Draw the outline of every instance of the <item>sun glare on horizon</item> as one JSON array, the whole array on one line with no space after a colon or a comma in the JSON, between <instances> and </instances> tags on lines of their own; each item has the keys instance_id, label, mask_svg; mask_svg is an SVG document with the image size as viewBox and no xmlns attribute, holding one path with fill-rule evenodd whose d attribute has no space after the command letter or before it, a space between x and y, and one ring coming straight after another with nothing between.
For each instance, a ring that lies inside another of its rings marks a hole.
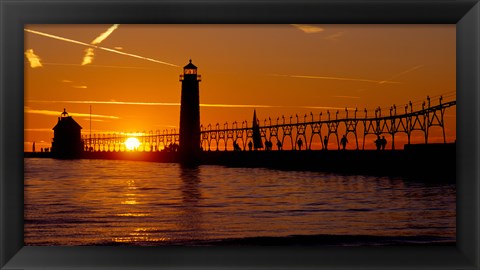
<instances>
[{"instance_id":1,"label":"sun glare on horizon","mask_svg":"<svg viewBox=\"0 0 480 270\"><path fill-rule=\"evenodd\" d=\"M129 137L125 142L125 146L127 150L134 150L138 148L140 144L139 140L138 139L134 137Z\"/></svg>"}]
</instances>

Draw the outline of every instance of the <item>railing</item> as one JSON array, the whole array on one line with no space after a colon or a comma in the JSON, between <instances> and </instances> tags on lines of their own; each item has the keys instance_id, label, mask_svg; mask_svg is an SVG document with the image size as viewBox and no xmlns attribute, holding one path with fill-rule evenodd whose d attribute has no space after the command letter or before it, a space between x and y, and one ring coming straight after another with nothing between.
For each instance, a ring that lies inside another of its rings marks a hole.
<instances>
[{"instance_id":1,"label":"railing","mask_svg":"<svg viewBox=\"0 0 480 270\"><path fill-rule=\"evenodd\" d=\"M365 109L361 113L357 108L353 109L346 108L341 114L339 110L332 113L328 110L315 115L311 113L302 116L278 117L276 121L269 118L262 121L257 120L260 132L260 136L264 146L263 150L290 150L341 149L345 145L341 142L350 140L349 145L350 150L354 141L353 149L365 149L366 138L373 135L376 143L380 136L389 135L390 145L383 148L395 149L395 139L398 134L406 134L406 143L411 144L412 133L417 132L423 133L423 143L429 143L430 128L437 126L441 129L444 143L446 143L445 126L444 116L447 109L456 106L455 93L445 96L439 96L435 102L429 97L423 101L406 104L403 108L393 105L389 108L377 108L370 112ZM179 143L179 133L175 129L171 130L110 134L95 134L91 136L83 136L85 149L89 151L176 151ZM237 122L211 125L201 126L201 134L198 142L204 150L245 150L255 147L249 142L253 141L253 136L252 122L243 121ZM129 150L125 142L130 136L139 139L139 146ZM360 134L363 139L361 148L359 144ZM450 100L445 102L444 98Z\"/></svg>"}]
</instances>

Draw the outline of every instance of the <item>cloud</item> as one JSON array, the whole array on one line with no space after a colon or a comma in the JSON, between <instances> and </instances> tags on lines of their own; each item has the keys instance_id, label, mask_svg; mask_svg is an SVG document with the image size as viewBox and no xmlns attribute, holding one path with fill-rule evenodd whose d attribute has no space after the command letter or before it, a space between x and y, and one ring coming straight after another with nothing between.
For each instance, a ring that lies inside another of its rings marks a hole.
<instances>
[{"instance_id":1,"label":"cloud","mask_svg":"<svg viewBox=\"0 0 480 270\"><path fill-rule=\"evenodd\" d=\"M335 33L324 38L327 40L337 41L340 37L344 35L344 32L339 32Z\"/></svg>"},{"instance_id":2,"label":"cloud","mask_svg":"<svg viewBox=\"0 0 480 270\"><path fill-rule=\"evenodd\" d=\"M93 61L94 53L94 49L92 48L88 48L86 49L85 50L85 55L82 62L82 65L86 65L92 63Z\"/></svg>"},{"instance_id":3,"label":"cloud","mask_svg":"<svg viewBox=\"0 0 480 270\"><path fill-rule=\"evenodd\" d=\"M358 96L333 96L332 97L336 98L340 98L355 99L360 99L360 97Z\"/></svg>"},{"instance_id":4,"label":"cloud","mask_svg":"<svg viewBox=\"0 0 480 270\"><path fill-rule=\"evenodd\" d=\"M351 81L366 82L370 83L383 84L398 84L399 82L384 80L375 80L356 78L337 77L323 76L319 76L299 75L285 75L273 74L270 76L287 77L296 78L317 79L330 80Z\"/></svg>"},{"instance_id":5,"label":"cloud","mask_svg":"<svg viewBox=\"0 0 480 270\"><path fill-rule=\"evenodd\" d=\"M97 45L99 44L106 39L109 35L113 33L114 30L118 28L118 24L115 24L108 29L108 30L101 34L90 43L93 45ZM85 55L82 62L82 65L86 65L91 63L93 62L94 54L94 49L92 48L87 48L85 51Z\"/></svg>"},{"instance_id":6,"label":"cloud","mask_svg":"<svg viewBox=\"0 0 480 270\"><path fill-rule=\"evenodd\" d=\"M33 49L29 49L25 51L25 55L30 64L30 67L33 68L42 67L42 64L40 60L39 56L34 53Z\"/></svg>"},{"instance_id":7,"label":"cloud","mask_svg":"<svg viewBox=\"0 0 480 270\"><path fill-rule=\"evenodd\" d=\"M24 29L24 31L30 33L46 37L63 41L75 44L103 50L122 55L140 59L148 61L166 65L174 67L179 67L181 66L162 61L129 53L123 52L116 50L108 48L90 44L62 37L46 33L29 29Z\"/></svg>"},{"instance_id":8,"label":"cloud","mask_svg":"<svg viewBox=\"0 0 480 270\"><path fill-rule=\"evenodd\" d=\"M105 122L105 120L97 119L91 119L92 122ZM90 121L90 118L85 118L82 120Z\"/></svg>"},{"instance_id":9,"label":"cloud","mask_svg":"<svg viewBox=\"0 0 480 270\"><path fill-rule=\"evenodd\" d=\"M24 129L24 131L31 132L52 132L52 128L32 128L28 129Z\"/></svg>"},{"instance_id":10,"label":"cloud","mask_svg":"<svg viewBox=\"0 0 480 270\"><path fill-rule=\"evenodd\" d=\"M26 107L25 106L24 111L25 113L34 114L44 115L53 116L60 116L63 111L40 110L33 109ZM97 118L114 119L120 119L120 117L114 116L102 115L92 114L91 117ZM86 117L90 117L90 115L91 114L85 113L69 113L70 116Z\"/></svg>"},{"instance_id":11,"label":"cloud","mask_svg":"<svg viewBox=\"0 0 480 270\"><path fill-rule=\"evenodd\" d=\"M291 25L300 30L304 32L305 33L310 34L322 32L324 31L324 29L320 27L311 25L299 24L291 24Z\"/></svg>"},{"instance_id":12,"label":"cloud","mask_svg":"<svg viewBox=\"0 0 480 270\"><path fill-rule=\"evenodd\" d=\"M119 24L115 24L112 26L103 33L101 34L90 43L94 45L95 45L99 44L105 40L109 35L113 33L114 30L118 28Z\"/></svg>"},{"instance_id":13,"label":"cloud","mask_svg":"<svg viewBox=\"0 0 480 270\"><path fill-rule=\"evenodd\" d=\"M82 89L86 89L87 87L88 86L82 85L72 85L72 83L75 83L73 81L69 80L62 80L63 83L71 84L69 85L73 88Z\"/></svg>"}]
</instances>

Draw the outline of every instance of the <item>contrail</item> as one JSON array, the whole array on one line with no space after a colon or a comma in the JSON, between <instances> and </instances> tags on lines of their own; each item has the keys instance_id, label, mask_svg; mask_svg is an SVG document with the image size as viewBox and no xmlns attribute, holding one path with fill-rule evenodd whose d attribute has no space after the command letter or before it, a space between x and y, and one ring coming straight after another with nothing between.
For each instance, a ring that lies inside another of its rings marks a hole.
<instances>
[{"instance_id":1,"label":"contrail","mask_svg":"<svg viewBox=\"0 0 480 270\"><path fill-rule=\"evenodd\" d=\"M59 40L84 46L103 50L119 54L136 58L153 62L170 66L176 67L180 67L180 66L166 62L150 58L137 55L124 52L100 46L74 40L54 35L29 29L24 29L24 31L46 37Z\"/></svg>"},{"instance_id":2,"label":"contrail","mask_svg":"<svg viewBox=\"0 0 480 270\"><path fill-rule=\"evenodd\" d=\"M112 34L114 30L118 28L119 24L115 24L112 26L106 31L100 35L91 42L91 44L95 45L99 44L104 40L111 34Z\"/></svg>"},{"instance_id":3,"label":"contrail","mask_svg":"<svg viewBox=\"0 0 480 270\"><path fill-rule=\"evenodd\" d=\"M405 74L420 68L424 66L422 65L418 65L416 66L401 72L395 75L388 79L389 80L391 80L399 77ZM385 82L383 81L382 81L381 84Z\"/></svg>"},{"instance_id":4,"label":"contrail","mask_svg":"<svg viewBox=\"0 0 480 270\"><path fill-rule=\"evenodd\" d=\"M108 30L101 34L90 43L93 45L97 45L101 43L104 40L111 34L112 34L114 30L118 28L118 24L115 24L108 29ZM91 63L93 62L94 54L94 49L92 48L87 48L85 51L85 55L82 62L82 65L86 65Z\"/></svg>"},{"instance_id":5,"label":"contrail","mask_svg":"<svg viewBox=\"0 0 480 270\"><path fill-rule=\"evenodd\" d=\"M27 100L27 102L32 103L59 103L82 104L93 104L116 105L133 105L156 106L180 106L180 103L168 102L135 102L113 101L57 101L35 100ZM336 110L344 110L345 107L314 106L308 106L276 105L249 104L248 104L200 104L201 107L207 107L230 108L302 108L313 109ZM349 110L353 110L356 108L347 108Z\"/></svg>"},{"instance_id":6,"label":"contrail","mask_svg":"<svg viewBox=\"0 0 480 270\"><path fill-rule=\"evenodd\" d=\"M394 84L398 84L399 82L384 80L386 81L373 80L365 79L351 78L339 77L319 76L296 75L284 75L272 74L272 76L286 77L297 78L317 79L331 80L350 81L355 81L373 83L381 84L385 83Z\"/></svg>"}]
</instances>

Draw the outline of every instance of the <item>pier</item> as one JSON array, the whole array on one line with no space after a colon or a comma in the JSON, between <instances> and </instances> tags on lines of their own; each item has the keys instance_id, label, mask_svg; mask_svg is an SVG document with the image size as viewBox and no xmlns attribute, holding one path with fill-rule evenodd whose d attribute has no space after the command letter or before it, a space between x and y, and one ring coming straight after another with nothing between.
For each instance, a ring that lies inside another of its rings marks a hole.
<instances>
[{"instance_id":1,"label":"pier","mask_svg":"<svg viewBox=\"0 0 480 270\"><path fill-rule=\"evenodd\" d=\"M446 144L416 144L406 145L404 150L386 150L382 151L372 150L316 150L296 151L292 150L276 151L201 151L199 165L217 165L235 167L259 167L283 170L314 171L349 174L409 177L413 179L420 179L435 182L454 182L456 178L456 168L455 164L456 154L456 143ZM102 159L178 163L181 157L178 152L145 152L131 151L129 152L83 152L80 158L87 159ZM25 158L53 158L52 153L48 152L25 152Z\"/></svg>"},{"instance_id":2,"label":"pier","mask_svg":"<svg viewBox=\"0 0 480 270\"><path fill-rule=\"evenodd\" d=\"M180 130L154 130L131 133L120 132L118 133L82 134L81 127L70 117L65 109L54 128L54 135L51 151L25 153L25 157L130 160L178 163L186 165L218 165L238 167L261 167L285 170L306 170L337 173L416 177L432 179L436 181L455 181L456 153L455 142L448 142L445 133L445 114L448 109L455 109L456 105L455 92L433 97L427 96L425 100L413 102L398 106L394 104L388 108L363 109L347 108L343 111L338 110L285 117L259 119L254 109L252 122L246 121L202 126L200 122L199 87L201 76L197 72L197 68L190 60L180 77L182 88L180 118ZM432 143L430 136L432 128L440 129L444 143ZM412 143L411 137L414 133L423 137L421 143ZM366 142L373 142L376 150L365 149ZM399 147L398 135L404 135L404 144Z\"/></svg>"}]
</instances>

